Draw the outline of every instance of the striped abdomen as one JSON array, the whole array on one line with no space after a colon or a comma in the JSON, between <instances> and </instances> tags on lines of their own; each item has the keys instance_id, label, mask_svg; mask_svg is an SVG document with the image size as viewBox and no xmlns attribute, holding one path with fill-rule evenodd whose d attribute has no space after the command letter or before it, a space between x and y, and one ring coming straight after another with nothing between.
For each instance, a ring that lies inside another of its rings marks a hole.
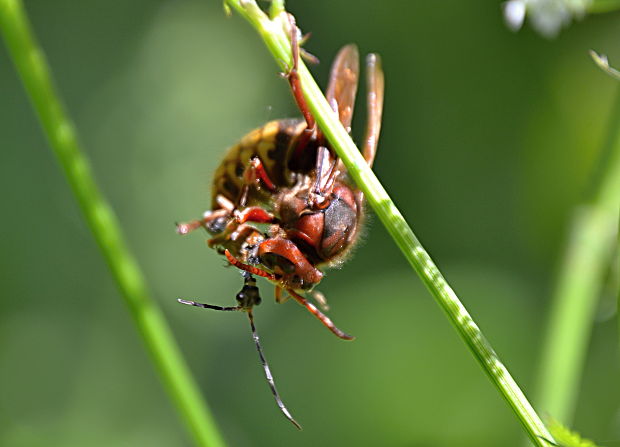
<instances>
[{"instance_id":1,"label":"striped abdomen","mask_svg":"<svg viewBox=\"0 0 620 447\"><path fill-rule=\"evenodd\" d=\"M297 119L283 119L269 122L263 126L252 131L243 137L239 143L228 149L223 160L215 172L213 181L212 196L213 208L217 208L215 198L221 194L232 202L237 203L243 184L243 174L253 157L259 157L269 177L276 187L290 186L293 180L288 166L290 157L298 137L306 127L305 121Z\"/></svg>"}]
</instances>

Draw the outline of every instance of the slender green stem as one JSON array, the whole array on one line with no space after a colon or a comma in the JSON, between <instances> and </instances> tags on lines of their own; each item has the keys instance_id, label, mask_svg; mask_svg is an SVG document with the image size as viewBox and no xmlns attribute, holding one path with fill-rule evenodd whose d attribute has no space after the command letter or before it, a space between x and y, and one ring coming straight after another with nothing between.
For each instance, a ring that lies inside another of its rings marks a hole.
<instances>
[{"instance_id":1,"label":"slender green stem","mask_svg":"<svg viewBox=\"0 0 620 447\"><path fill-rule=\"evenodd\" d=\"M174 340L164 316L154 300L149 296L145 282L136 262L126 246L116 217L97 187L90 165L80 148L74 127L63 108L53 85L50 72L43 53L36 42L22 4L21 0L0 0L0 29L19 74L49 141L62 167L85 218L107 262L127 304L136 325L150 353L159 374L185 422L195 438L197 445L217 447L224 445L211 416Z\"/></svg>"},{"instance_id":2,"label":"slender green stem","mask_svg":"<svg viewBox=\"0 0 620 447\"><path fill-rule=\"evenodd\" d=\"M305 98L321 129L345 164L354 181L365 194L368 201L409 262L448 317L486 373L510 406L526 430L533 443L538 446L548 445L545 439L554 440L490 345L420 243L372 171L330 107L319 88L304 64L300 61L299 74ZM289 37L285 29L288 22L283 14L271 21L262 11L253 0L227 0L229 5L237 11L253 25L261 36L275 59L283 70L290 66L291 52Z\"/></svg>"},{"instance_id":3,"label":"slender green stem","mask_svg":"<svg viewBox=\"0 0 620 447\"><path fill-rule=\"evenodd\" d=\"M615 261L612 268L614 268L612 275L615 277L615 281L613 283L616 289L616 317L618 326L617 331L620 338L620 318L618 317L618 313L620 310L620 218L619 220L619 225L617 229L616 252Z\"/></svg>"},{"instance_id":4,"label":"slender green stem","mask_svg":"<svg viewBox=\"0 0 620 447\"><path fill-rule=\"evenodd\" d=\"M620 89L616 95L609 125L609 133L599 170L596 174L591 196L576 212L554 293L549 326L542 354L541 368L538 386L540 407L565 425L571 425L586 353L598 300L603 288L605 273L610 264L616 242L620 204Z\"/></svg>"},{"instance_id":5,"label":"slender green stem","mask_svg":"<svg viewBox=\"0 0 620 447\"><path fill-rule=\"evenodd\" d=\"M588 13L606 13L614 11L620 9L620 0L593 0L587 8Z\"/></svg>"},{"instance_id":6,"label":"slender green stem","mask_svg":"<svg viewBox=\"0 0 620 447\"><path fill-rule=\"evenodd\" d=\"M610 279L609 286L610 294L614 294L616 299L615 308L616 319L618 325L617 332L620 340L620 317L617 316L620 308L620 217L618 220L618 226L616 229L615 251L610 270Z\"/></svg>"},{"instance_id":7,"label":"slender green stem","mask_svg":"<svg viewBox=\"0 0 620 447\"><path fill-rule=\"evenodd\" d=\"M286 11L285 10L284 0L271 0L271 3L269 13L271 19L275 19L277 17L282 13Z\"/></svg>"}]
</instances>

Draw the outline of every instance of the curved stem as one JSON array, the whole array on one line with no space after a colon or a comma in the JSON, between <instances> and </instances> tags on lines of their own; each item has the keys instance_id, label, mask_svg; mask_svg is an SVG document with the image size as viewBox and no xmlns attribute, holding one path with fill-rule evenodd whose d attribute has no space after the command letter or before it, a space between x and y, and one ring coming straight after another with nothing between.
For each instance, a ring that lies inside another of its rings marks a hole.
<instances>
[{"instance_id":1,"label":"curved stem","mask_svg":"<svg viewBox=\"0 0 620 447\"><path fill-rule=\"evenodd\" d=\"M104 256L160 376L183 419L193 434L197 445L217 447L224 445L206 405L176 344L161 310L149 294L142 274L134 258L127 248L117 219L95 182L90 165L80 148L74 127L63 108L53 85L50 71L42 51L36 42L21 1L17 0L0 0L0 29L18 72L51 146L54 151L77 200L87 224L92 232Z\"/></svg>"},{"instance_id":2,"label":"curved stem","mask_svg":"<svg viewBox=\"0 0 620 447\"><path fill-rule=\"evenodd\" d=\"M344 162L350 174L408 261L446 314L481 366L521 422L534 445L546 447L553 438L484 336L417 238L385 190L372 171L331 108L303 62L299 60L299 74L304 95L315 119L333 147ZM286 65L291 66L291 47L285 27L288 22L283 14L271 20L264 13L253 0L227 0L228 4L245 18L255 27L282 70L286 70Z\"/></svg>"},{"instance_id":3,"label":"curved stem","mask_svg":"<svg viewBox=\"0 0 620 447\"><path fill-rule=\"evenodd\" d=\"M538 382L539 403L543 410L566 425L570 425L572 421L587 349L597 305L603 286L606 269L610 265L617 239L620 204L620 89L616 94L610 120L606 145L603 149L598 171L593 176L593 186L591 195L576 211L553 296L550 320L542 354L540 376Z\"/></svg>"}]
</instances>

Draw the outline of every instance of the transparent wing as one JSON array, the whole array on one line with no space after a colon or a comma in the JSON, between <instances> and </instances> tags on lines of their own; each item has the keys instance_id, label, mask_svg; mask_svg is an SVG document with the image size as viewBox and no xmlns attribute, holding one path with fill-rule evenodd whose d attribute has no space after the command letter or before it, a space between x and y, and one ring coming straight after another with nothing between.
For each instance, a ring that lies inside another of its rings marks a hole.
<instances>
[{"instance_id":1,"label":"transparent wing","mask_svg":"<svg viewBox=\"0 0 620 447\"><path fill-rule=\"evenodd\" d=\"M349 133L351 129L351 123L359 75L359 56L357 47L352 44L343 47L337 55L332 65L326 97L333 110L339 115L340 121Z\"/></svg>"},{"instance_id":2,"label":"transparent wing","mask_svg":"<svg viewBox=\"0 0 620 447\"><path fill-rule=\"evenodd\" d=\"M376 54L369 54L366 59L367 79L367 125L362 152L369 166L372 166L376 153L381 126L382 114L384 98L384 76L380 57Z\"/></svg>"}]
</instances>

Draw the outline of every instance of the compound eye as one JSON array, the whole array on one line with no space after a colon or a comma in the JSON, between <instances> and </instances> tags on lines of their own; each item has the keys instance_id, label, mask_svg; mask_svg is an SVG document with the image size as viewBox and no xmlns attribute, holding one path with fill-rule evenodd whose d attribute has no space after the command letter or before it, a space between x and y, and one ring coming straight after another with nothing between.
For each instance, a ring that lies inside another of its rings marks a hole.
<instances>
[{"instance_id":1,"label":"compound eye","mask_svg":"<svg viewBox=\"0 0 620 447\"><path fill-rule=\"evenodd\" d=\"M283 274L292 274L295 270L295 264L285 257L272 252L268 252L260 255L261 263L270 269L274 271L277 266L281 269Z\"/></svg>"},{"instance_id":2,"label":"compound eye","mask_svg":"<svg viewBox=\"0 0 620 447\"><path fill-rule=\"evenodd\" d=\"M330 206L324 213L325 218L324 227L320 248L323 255L328 258L336 255L344 249L350 236L356 227L357 221L356 211L352 209L348 203L336 196L331 202Z\"/></svg>"}]
</instances>

